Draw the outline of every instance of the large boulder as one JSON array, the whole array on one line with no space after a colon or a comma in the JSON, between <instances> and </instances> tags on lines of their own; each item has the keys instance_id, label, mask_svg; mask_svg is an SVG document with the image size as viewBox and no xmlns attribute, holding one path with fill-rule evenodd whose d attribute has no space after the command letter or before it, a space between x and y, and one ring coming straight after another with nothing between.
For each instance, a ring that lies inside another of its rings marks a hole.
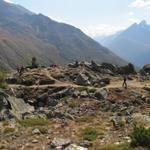
<instances>
[{"instance_id":1,"label":"large boulder","mask_svg":"<svg viewBox=\"0 0 150 150\"><path fill-rule=\"evenodd\" d=\"M102 99L103 100L107 98L108 94L108 90L104 88L105 89L100 89L96 90L95 95L95 97L99 100L100 99L101 100Z\"/></svg>"},{"instance_id":2,"label":"large boulder","mask_svg":"<svg viewBox=\"0 0 150 150\"><path fill-rule=\"evenodd\" d=\"M10 110L11 114L14 114L12 115L16 117L14 118L21 119L22 119L23 115L23 114L28 113L32 113L34 111L34 107L33 107L26 103L25 102L23 99L14 97L13 96L9 96L7 99L7 100L10 104L11 105L11 109Z\"/></svg>"},{"instance_id":3,"label":"large boulder","mask_svg":"<svg viewBox=\"0 0 150 150\"><path fill-rule=\"evenodd\" d=\"M76 79L76 82L78 85L87 86L91 84L89 80L89 77L82 73L79 73Z\"/></svg>"},{"instance_id":4,"label":"large boulder","mask_svg":"<svg viewBox=\"0 0 150 150\"><path fill-rule=\"evenodd\" d=\"M0 121L9 119L14 116L13 115L12 116L10 112L11 106L8 100L7 101L8 96L4 91L0 90Z\"/></svg>"}]
</instances>

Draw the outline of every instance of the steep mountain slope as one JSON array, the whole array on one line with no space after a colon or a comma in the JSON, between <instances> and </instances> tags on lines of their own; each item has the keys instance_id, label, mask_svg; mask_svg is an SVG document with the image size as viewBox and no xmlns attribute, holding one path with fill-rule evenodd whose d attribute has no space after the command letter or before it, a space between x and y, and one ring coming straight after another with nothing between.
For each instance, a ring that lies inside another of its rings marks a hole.
<instances>
[{"instance_id":1,"label":"steep mountain slope","mask_svg":"<svg viewBox=\"0 0 150 150\"><path fill-rule=\"evenodd\" d=\"M150 52L150 25L147 24L146 21L142 21L142 22L138 24L136 23L131 26L127 29L123 31L111 36L105 37L103 39L95 38L95 39L112 50L117 54L127 60L137 65L142 66L142 65L150 63L150 58L149 60Z\"/></svg>"},{"instance_id":2,"label":"steep mountain slope","mask_svg":"<svg viewBox=\"0 0 150 150\"><path fill-rule=\"evenodd\" d=\"M41 65L48 65L51 63L57 63L64 64L68 62L72 61L76 59L81 60L94 60L98 62L109 62L117 64L124 64L124 61L117 56L106 48L102 46L93 40L78 29L72 26L54 21L47 17L41 14L35 14L20 6L4 2L3 0L0 0L0 64L1 68L11 69L17 67L15 66L19 64L25 65L29 65L31 57L36 56L38 60Z\"/></svg>"}]
</instances>

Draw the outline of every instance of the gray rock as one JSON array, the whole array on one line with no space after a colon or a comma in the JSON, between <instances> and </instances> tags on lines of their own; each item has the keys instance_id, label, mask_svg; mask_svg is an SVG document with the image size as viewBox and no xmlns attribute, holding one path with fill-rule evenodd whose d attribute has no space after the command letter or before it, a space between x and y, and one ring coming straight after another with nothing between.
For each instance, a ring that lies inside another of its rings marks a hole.
<instances>
[{"instance_id":1,"label":"gray rock","mask_svg":"<svg viewBox=\"0 0 150 150\"><path fill-rule=\"evenodd\" d=\"M76 98L80 95L80 92L78 90L74 90L74 91L72 96Z\"/></svg>"},{"instance_id":2,"label":"gray rock","mask_svg":"<svg viewBox=\"0 0 150 150\"><path fill-rule=\"evenodd\" d=\"M150 64L148 64L146 65L142 68L143 73L144 72L150 74Z\"/></svg>"},{"instance_id":3,"label":"gray rock","mask_svg":"<svg viewBox=\"0 0 150 150\"><path fill-rule=\"evenodd\" d=\"M17 80L18 81L16 77L7 77L5 81L9 84L17 84Z\"/></svg>"},{"instance_id":4,"label":"gray rock","mask_svg":"<svg viewBox=\"0 0 150 150\"><path fill-rule=\"evenodd\" d=\"M91 61L91 66L94 71L102 72L101 71L101 66L96 63L93 61Z\"/></svg>"},{"instance_id":5,"label":"gray rock","mask_svg":"<svg viewBox=\"0 0 150 150\"><path fill-rule=\"evenodd\" d=\"M66 96L73 95L73 93L72 88L67 88L63 90L62 90L51 95L49 96L52 98L56 99L60 99Z\"/></svg>"},{"instance_id":6,"label":"gray rock","mask_svg":"<svg viewBox=\"0 0 150 150\"><path fill-rule=\"evenodd\" d=\"M87 148L92 147L93 143L89 141L85 140L86 141L82 141L80 144L80 146L85 147Z\"/></svg>"},{"instance_id":7,"label":"gray rock","mask_svg":"<svg viewBox=\"0 0 150 150\"><path fill-rule=\"evenodd\" d=\"M57 147L61 148L64 148L70 145L71 144L71 140L69 139L55 138L54 138L51 143L51 145L50 143L51 148L59 148Z\"/></svg>"},{"instance_id":8,"label":"gray rock","mask_svg":"<svg viewBox=\"0 0 150 150\"><path fill-rule=\"evenodd\" d=\"M40 130L37 128L36 128L32 130L32 134L41 134Z\"/></svg>"},{"instance_id":9,"label":"gray rock","mask_svg":"<svg viewBox=\"0 0 150 150\"><path fill-rule=\"evenodd\" d=\"M72 144L66 148L64 149L67 150L88 150L88 149L84 147L78 146L76 144Z\"/></svg>"},{"instance_id":10,"label":"gray rock","mask_svg":"<svg viewBox=\"0 0 150 150\"><path fill-rule=\"evenodd\" d=\"M108 93L107 89L98 89L95 93L95 97L98 99L106 99L108 95Z\"/></svg>"},{"instance_id":11,"label":"gray rock","mask_svg":"<svg viewBox=\"0 0 150 150\"><path fill-rule=\"evenodd\" d=\"M57 105L59 101L55 99L49 99L47 103L47 106L52 106L53 107Z\"/></svg>"},{"instance_id":12,"label":"gray rock","mask_svg":"<svg viewBox=\"0 0 150 150\"><path fill-rule=\"evenodd\" d=\"M38 102L42 102L46 103L46 102L48 99L48 93L46 93L39 95L37 98L37 100Z\"/></svg>"},{"instance_id":13,"label":"gray rock","mask_svg":"<svg viewBox=\"0 0 150 150\"><path fill-rule=\"evenodd\" d=\"M76 79L76 82L78 85L87 86L91 84L88 77L84 74L83 73L79 73Z\"/></svg>"},{"instance_id":14,"label":"gray rock","mask_svg":"<svg viewBox=\"0 0 150 150\"><path fill-rule=\"evenodd\" d=\"M39 141L35 139L31 141L33 142L31 143L35 144L39 142Z\"/></svg>"},{"instance_id":15,"label":"gray rock","mask_svg":"<svg viewBox=\"0 0 150 150\"><path fill-rule=\"evenodd\" d=\"M11 108L10 112L18 119L22 119L22 115L25 113L30 113L34 111L34 107L30 106L29 104L25 103L23 99L19 99L11 96L10 95L7 99L9 102L11 106Z\"/></svg>"},{"instance_id":16,"label":"gray rock","mask_svg":"<svg viewBox=\"0 0 150 150\"><path fill-rule=\"evenodd\" d=\"M108 78L102 78L104 79L100 79L99 82L101 85L105 86L109 84L110 84L110 79Z\"/></svg>"},{"instance_id":17,"label":"gray rock","mask_svg":"<svg viewBox=\"0 0 150 150\"><path fill-rule=\"evenodd\" d=\"M80 94L80 96L84 98L88 97L88 95L87 91L82 91Z\"/></svg>"}]
</instances>

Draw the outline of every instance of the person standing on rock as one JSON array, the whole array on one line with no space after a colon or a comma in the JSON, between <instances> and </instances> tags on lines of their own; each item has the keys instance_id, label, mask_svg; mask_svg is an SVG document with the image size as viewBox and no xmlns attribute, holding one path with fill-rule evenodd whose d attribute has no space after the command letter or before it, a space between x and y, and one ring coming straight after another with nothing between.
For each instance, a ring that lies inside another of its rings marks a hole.
<instances>
[{"instance_id":1,"label":"person standing on rock","mask_svg":"<svg viewBox=\"0 0 150 150\"><path fill-rule=\"evenodd\" d=\"M122 87L125 87L123 88L127 89L127 76L125 75L124 74Z\"/></svg>"}]
</instances>

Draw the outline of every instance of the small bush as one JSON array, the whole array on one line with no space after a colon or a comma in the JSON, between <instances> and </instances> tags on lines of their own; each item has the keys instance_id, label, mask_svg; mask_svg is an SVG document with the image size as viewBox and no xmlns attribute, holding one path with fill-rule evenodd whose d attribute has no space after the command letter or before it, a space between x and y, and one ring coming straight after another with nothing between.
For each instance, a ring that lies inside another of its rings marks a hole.
<instances>
[{"instance_id":1,"label":"small bush","mask_svg":"<svg viewBox=\"0 0 150 150\"><path fill-rule=\"evenodd\" d=\"M6 82L5 84L6 73L5 72L1 72L0 70L0 88L4 88L3 89L7 87Z\"/></svg>"},{"instance_id":2,"label":"small bush","mask_svg":"<svg viewBox=\"0 0 150 150\"><path fill-rule=\"evenodd\" d=\"M131 138L132 142L131 140L131 145L135 147L140 146L150 148L150 128L146 129L145 127L141 126L137 127L137 125L134 129L133 134L132 132Z\"/></svg>"},{"instance_id":3,"label":"small bush","mask_svg":"<svg viewBox=\"0 0 150 150\"><path fill-rule=\"evenodd\" d=\"M27 86L31 86L35 84L36 81L34 77L30 76L25 77L22 81L22 84Z\"/></svg>"},{"instance_id":4,"label":"small bush","mask_svg":"<svg viewBox=\"0 0 150 150\"><path fill-rule=\"evenodd\" d=\"M6 128L5 128L3 133L6 134L8 134L14 132L16 130L13 128L8 128L10 127Z\"/></svg>"},{"instance_id":5,"label":"small bush","mask_svg":"<svg viewBox=\"0 0 150 150\"><path fill-rule=\"evenodd\" d=\"M71 101L70 103L69 101L69 106L70 108L74 108L77 107L77 103L73 101Z\"/></svg>"},{"instance_id":6,"label":"small bush","mask_svg":"<svg viewBox=\"0 0 150 150\"><path fill-rule=\"evenodd\" d=\"M32 119L27 119L19 121L20 125L24 126L25 127L29 127L40 126L44 126L49 125L50 122L47 120L39 118L30 118Z\"/></svg>"},{"instance_id":7,"label":"small bush","mask_svg":"<svg viewBox=\"0 0 150 150\"><path fill-rule=\"evenodd\" d=\"M88 127L86 128L81 130L81 138L82 136L83 140L87 140L92 141L96 140L96 138L97 138L99 134L97 130L94 128Z\"/></svg>"},{"instance_id":8,"label":"small bush","mask_svg":"<svg viewBox=\"0 0 150 150\"><path fill-rule=\"evenodd\" d=\"M138 148L134 148L129 145L131 144L125 143L124 144L116 145L108 145L98 150L144 150L144 149L140 147Z\"/></svg>"},{"instance_id":9,"label":"small bush","mask_svg":"<svg viewBox=\"0 0 150 150\"><path fill-rule=\"evenodd\" d=\"M76 122L80 123L84 122L82 123L90 123L92 120L93 122L94 116L85 116L83 117L78 118L77 117Z\"/></svg>"}]
</instances>

